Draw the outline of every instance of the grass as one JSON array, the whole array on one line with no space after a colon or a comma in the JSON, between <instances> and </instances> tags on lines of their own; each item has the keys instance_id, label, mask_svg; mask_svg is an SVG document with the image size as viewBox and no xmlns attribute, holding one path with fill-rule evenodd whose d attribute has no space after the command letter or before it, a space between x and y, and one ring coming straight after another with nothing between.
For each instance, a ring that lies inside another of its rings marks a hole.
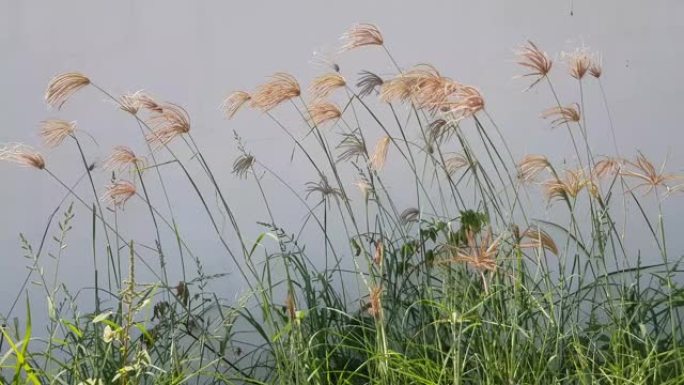
<instances>
[{"instance_id":1,"label":"grass","mask_svg":"<svg viewBox=\"0 0 684 385\"><path fill-rule=\"evenodd\" d=\"M583 115L585 83L598 81L605 110L609 114L598 61L584 50L567 57L581 97L576 105L563 101L550 76L559 66L531 42L520 51L519 60L534 86L556 103L543 113L574 152L564 168L553 165L544 155L529 155L517 160L477 89L442 76L431 65L402 70L385 45L381 32L371 25L357 25L345 34L345 50L382 49L398 73L387 80L365 70L354 88L336 65L314 81L308 103L296 78L279 73L251 93L238 91L225 100L229 118L251 106L294 148L291 163L313 179L304 185L291 183L235 135L238 156L233 163L234 176L256 186L265 214L261 234L247 234L235 209L240 197L230 196L221 188L224 172L209 163L193 137L189 116L181 107L138 93L116 97L94 80L77 73L61 74L50 83L45 100L57 109L82 88L89 87L117 104L139 131L148 151L144 158L118 146L103 166L112 176L111 186L98 186L93 175L100 171L86 155L89 134L69 122L46 121L42 134L48 146L73 146L80 159L79 179L71 186L38 152L24 145L6 145L0 158L39 170L63 188L67 196L51 214L38 242L20 236L30 270L0 330L0 382L10 384L540 384L684 384L684 334L680 328L684 298L678 252L667 247L663 202L678 191L677 177L657 168L642 153L631 159L593 155L587 134L593 128ZM93 294L85 300L60 280L59 262L68 251L67 240L74 224L91 226ZM233 270L229 276L208 273L183 231L205 219ZM151 239L127 238L119 224L128 200L142 201L152 223ZM188 224L179 215L167 174L173 170L183 177L202 211ZM31 298L25 294L29 282L37 283L48 303L46 322L38 335L31 319ZM284 205L296 205L307 212L301 224L277 216ZM236 300L221 289L226 279L239 280L245 289ZM305 128L284 124L287 112L299 117ZM26 315L21 322L9 318L25 302ZM91 191L83 194L76 186L87 179ZM54 263L49 271L43 268L46 254ZM635 247L626 242L635 238L646 244ZM176 286L168 277L183 276ZM538 220L539 207L549 214Z\"/></svg>"}]
</instances>

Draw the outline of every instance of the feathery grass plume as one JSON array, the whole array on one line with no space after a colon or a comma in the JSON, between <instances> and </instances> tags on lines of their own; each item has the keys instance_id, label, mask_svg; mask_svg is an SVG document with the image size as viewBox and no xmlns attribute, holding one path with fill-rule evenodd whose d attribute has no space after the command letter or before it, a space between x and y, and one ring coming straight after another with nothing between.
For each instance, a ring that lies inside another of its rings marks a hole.
<instances>
[{"instance_id":1,"label":"feathery grass plume","mask_svg":"<svg viewBox=\"0 0 684 385\"><path fill-rule=\"evenodd\" d=\"M324 101L316 101L308 106L309 118L310 123L316 126L319 126L324 123L341 117L341 112L339 108L334 104L330 102Z\"/></svg>"},{"instance_id":2,"label":"feathery grass plume","mask_svg":"<svg viewBox=\"0 0 684 385\"><path fill-rule=\"evenodd\" d=\"M602 159L595 163L592 169L592 175L595 177L600 179L607 176L613 176L619 174L625 161L622 159L611 157L607 157Z\"/></svg>"},{"instance_id":3,"label":"feathery grass plume","mask_svg":"<svg viewBox=\"0 0 684 385\"><path fill-rule=\"evenodd\" d=\"M121 180L114 182L107 186L104 194L101 199L104 202L109 205L112 205L116 207L123 207L128 200L136 194L136 188L134 184L128 181L124 180Z\"/></svg>"},{"instance_id":4,"label":"feathery grass plume","mask_svg":"<svg viewBox=\"0 0 684 385\"><path fill-rule=\"evenodd\" d=\"M366 23L359 23L350 27L341 37L343 44L340 49L341 52L348 51L359 47L373 45L383 45L384 43L383 37L378 28L374 25Z\"/></svg>"},{"instance_id":5,"label":"feathery grass plume","mask_svg":"<svg viewBox=\"0 0 684 385\"><path fill-rule=\"evenodd\" d=\"M587 186L588 181L584 174L584 170L579 169L575 170L566 170L564 178L553 178L544 182L544 188L547 199L550 202L556 199L561 199L568 200L572 198L576 198L583 188Z\"/></svg>"},{"instance_id":6,"label":"feathery grass plume","mask_svg":"<svg viewBox=\"0 0 684 385\"><path fill-rule=\"evenodd\" d=\"M0 161L5 161L28 167L33 167L41 170L45 168L45 161L42 155L29 146L21 143L12 143L0 145Z\"/></svg>"},{"instance_id":7,"label":"feathery grass plume","mask_svg":"<svg viewBox=\"0 0 684 385\"><path fill-rule=\"evenodd\" d=\"M120 96L119 101L121 110L125 111L133 115L137 115L138 111L142 108L142 102L144 91L139 89L137 92L125 94Z\"/></svg>"},{"instance_id":8,"label":"feathery grass plume","mask_svg":"<svg viewBox=\"0 0 684 385\"><path fill-rule=\"evenodd\" d=\"M131 149L125 146L116 146L108 158L104 161L103 166L104 169L112 171L124 171L130 167L137 168L145 164L145 160L143 158L139 158Z\"/></svg>"},{"instance_id":9,"label":"feathery grass plume","mask_svg":"<svg viewBox=\"0 0 684 385\"><path fill-rule=\"evenodd\" d=\"M368 313L377 321L382 320L382 304L381 299L383 291L382 286L373 286L370 288L369 299L369 304Z\"/></svg>"},{"instance_id":10,"label":"feathery grass plume","mask_svg":"<svg viewBox=\"0 0 684 385\"><path fill-rule=\"evenodd\" d=\"M57 119L52 119L41 122L41 128L40 135L47 146L53 148L58 146L63 142L65 138L73 134L76 128L76 122L74 121L70 122Z\"/></svg>"},{"instance_id":11,"label":"feathery grass plume","mask_svg":"<svg viewBox=\"0 0 684 385\"><path fill-rule=\"evenodd\" d=\"M48 105L59 110L69 98L69 97L82 88L90 84L90 80L85 75L75 72L66 73L60 74L51 79L45 93L45 99Z\"/></svg>"},{"instance_id":12,"label":"feathery grass plume","mask_svg":"<svg viewBox=\"0 0 684 385\"><path fill-rule=\"evenodd\" d=\"M496 270L496 256L500 242L499 238L492 240L491 232L487 231L478 242L476 235L471 229L466 232L467 246L458 249L455 256L450 260L453 262L463 262L480 271L492 271Z\"/></svg>"},{"instance_id":13,"label":"feathery grass plume","mask_svg":"<svg viewBox=\"0 0 684 385\"><path fill-rule=\"evenodd\" d=\"M295 97L298 97L301 93L300 86L294 77L289 74L280 72L271 76L271 80L259 86L252 95L250 106L260 110L266 112L274 108L283 102Z\"/></svg>"},{"instance_id":14,"label":"feathery grass plume","mask_svg":"<svg viewBox=\"0 0 684 385\"><path fill-rule=\"evenodd\" d=\"M472 116L484 108L484 100L481 94L476 88L469 86L462 86L457 88L453 95L454 100L447 100L439 107L441 111L447 112L453 114L456 121L458 121Z\"/></svg>"},{"instance_id":15,"label":"feathery grass plume","mask_svg":"<svg viewBox=\"0 0 684 385\"><path fill-rule=\"evenodd\" d=\"M579 48L569 53L562 53L562 57L566 60L568 67L569 74L574 78L580 80L584 77L591 67L592 63L591 58L586 49L582 48L582 49Z\"/></svg>"},{"instance_id":16,"label":"feathery grass plume","mask_svg":"<svg viewBox=\"0 0 684 385\"><path fill-rule=\"evenodd\" d=\"M466 157L460 154L455 154L446 159L444 163L445 171L450 175L452 175L461 169L470 166L470 163Z\"/></svg>"},{"instance_id":17,"label":"feathery grass plume","mask_svg":"<svg viewBox=\"0 0 684 385\"><path fill-rule=\"evenodd\" d=\"M580 119L579 105L576 102L570 105L565 107L559 106L550 108L546 110L542 113L541 117L545 119L550 118L554 118L551 122L553 127L557 127L563 124L575 123L579 123Z\"/></svg>"},{"instance_id":18,"label":"feathery grass plume","mask_svg":"<svg viewBox=\"0 0 684 385\"><path fill-rule=\"evenodd\" d=\"M356 84L356 87L359 88L358 97L364 97L369 95L372 93L378 94L378 89L383 86L384 81L381 77L371 72L363 70L359 73L360 77Z\"/></svg>"},{"instance_id":19,"label":"feathery grass plume","mask_svg":"<svg viewBox=\"0 0 684 385\"><path fill-rule=\"evenodd\" d=\"M254 155L246 154L242 154L236 158L233 164L233 173L237 176L241 178L245 178L252 167L255 161Z\"/></svg>"},{"instance_id":20,"label":"feathery grass plume","mask_svg":"<svg viewBox=\"0 0 684 385\"><path fill-rule=\"evenodd\" d=\"M534 182L537 175L546 170L551 170L552 168L550 163L546 157L542 155L525 155L518 165L518 178L524 183L529 183Z\"/></svg>"},{"instance_id":21,"label":"feathery grass plume","mask_svg":"<svg viewBox=\"0 0 684 385\"><path fill-rule=\"evenodd\" d=\"M674 188L666 183L682 178L682 176L666 173L664 173L665 162L663 162L659 170L657 170L653 163L646 158L643 154L639 153L634 161L627 161L626 164L632 168L630 169L623 169L620 174L626 177L634 178L641 182L632 188L633 190L643 187L648 187L644 194L647 194L658 187L662 187L669 191Z\"/></svg>"},{"instance_id":22,"label":"feathery grass plume","mask_svg":"<svg viewBox=\"0 0 684 385\"><path fill-rule=\"evenodd\" d=\"M375 250L372 258L373 262L376 266L381 266L383 262L384 258L384 245L382 240L379 240L375 242Z\"/></svg>"},{"instance_id":23,"label":"feathery grass plume","mask_svg":"<svg viewBox=\"0 0 684 385\"><path fill-rule=\"evenodd\" d=\"M589 71L590 75L596 78L600 78L602 74L602 57L597 53L592 56L591 60L591 64L589 68Z\"/></svg>"},{"instance_id":24,"label":"feathery grass plume","mask_svg":"<svg viewBox=\"0 0 684 385\"><path fill-rule=\"evenodd\" d=\"M306 183L306 198L308 199L311 194L316 193L320 193L322 199L327 199L330 195L330 197L337 198L342 197L342 192L338 189L331 186L328 182L326 178L324 178L317 183L311 182Z\"/></svg>"},{"instance_id":25,"label":"feathery grass plume","mask_svg":"<svg viewBox=\"0 0 684 385\"><path fill-rule=\"evenodd\" d=\"M151 111L161 111L153 114L150 120L151 125L154 127L152 132L146 135L147 140L153 148L158 148L167 144L175 138L190 131L190 123L188 113L181 107L171 103L155 104Z\"/></svg>"},{"instance_id":26,"label":"feathery grass plume","mask_svg":"<svg viewBox=\"0 0 684 385\"><path fill-rule=\"evenodd\" d=\"M326 97L330 95L335 90L346 86L346 80L340 74L336 73L328 73L317 77L313 80L311 85L309 91L313 99L321 99Z\"/></svg>"},{"instance_id":27,"label":"feathery grass plume","mask_svg":"<svg viewBox=\"0 0 684 385\"><path fill-rule=\"evenodd\" d=\"M552 238L547 232L542 229L538 227L531 227L524 231L521 237L528 241L524 243L520 243L520 248L533 248L538 249L542 248L547 250L551 252L555 255L560 255L556 244Z\"/></svg>"},{"instance_id":28,"label":"feathery grass plume","mask_svg":"<svg viewBox=\"0 0 684 385\"><path fill-rule=\"evenodd\" d=\"M410 207L406 209L400 214L400 218L403 224L406 224L418 221L420 216L420 210L414 207Z\"/></svg>"},{"instance_id":29,"label":"feathery grass plume","mask_svg":"<svg viewBox=\"0 0 684 385\"><path fill-rule=\"evenodd\" d=\"M442 100L445 93L443 89L447 83L434 66L427 64L419 64L404 73L399 74L390 80L384 81L380 93L380 99L385 102L402 101L416 102L417 104L428 105L428 100ZM420 91L423 100L416 101L418 92L419 84L423 85ZM432 95L431 91L436 91L438 95Z\"/></svg>"},{"instance_id":30,"label":"feathery grass plume","mask_svg":"<svg viewBox=\"0 0 684 385\"><path fill-rule=\"evenodd\" d=\"M530 86L525 90L529 90L542 80L550 72L553 63L547 54L541 50L532 42L528 40L527 45L520 46L517 51L518 60L517 63L522 66L532 71L520 76L525 77L532 76L536 78Z\"/></svg>"},{"instance_id":31,"label":"feathery grass plume","mask_svg":"<svg viewBox=\"0 0 684 385\"><path fill-rule=\"evenodd\" d=\"M367 156L367 150L363 141L356 132L352 133L347 133L343 134L343 139L336 148L343 150L338 156L338 160L342 161L355 160L361 157Z\"/></svg>"},{"instance_id":32,"label":"feathery grass plume","mask_svg":"<svg viewBox=\"0 0 684 385\"><path fill-rule=\"evenodd\" d=\"M368 200L373 190L372 186L366 181L364 180L360 180L362 181L358 181L354 184L358 189L364 197L365 200Z\"/></svg>"},{"instance_id":33,"label":"feathery grass plume","mask_svg":"<svg viewBox=\"0 0 684 385\"><path fill-rule=\"evenodd\" d=\"M434 144L438 145L441 144L445 140L449 138L454 132L449 125L446 120L442 119L437 119L430 123L427 128L427 138L430 146Z\"/></svg>"},{"instance_id":34,"label":"feathery grass plume","mask_svg":"<svg viewBox=\"0 0 684 385\"><path fill-rule=\"evenodd\" d=\"M372 156L370 160L371 166L374 170L379 171L383 168L385 163L389 148L390 140L390 136L385 136L379 140L376 145Z\"/></svg>"},{"instance_id":35,"label":"feathery grass plume","mask_svg":"<svg viewBox=\"0 0 684 385\"><path fill-rule=\"evenodd\" d=\"M139 108L143 108L152 114L163 114L163 107L162 103L158 102L150 95L142 91L140 91L134 94L136 99L139 104Z\"/></svg>"},{"instance_id":36,"label":"feathery grass plume","mask_svg":"<svg viewBox=\"0 0 684 385\"><path fill-rule=\"evenodd\" d=\"M285 304L285 309L289 319L293 323L296 319L297 310L295 301L294 296L290 290L288 290L288 293L286 297Z\"/></svg>"},{"instance_id":37,"label":"feathery grass plume","mask_svg":"<svg viewBox=\"0 0 684 385\"><path fill-rule=\"evenodd\" d=\"M222 105L222 109L228 118L232 118L238 111L241 107L251 100L251 96L247 92L241 91L233 91L224 101Z\"/></svg>"}]
</instances>

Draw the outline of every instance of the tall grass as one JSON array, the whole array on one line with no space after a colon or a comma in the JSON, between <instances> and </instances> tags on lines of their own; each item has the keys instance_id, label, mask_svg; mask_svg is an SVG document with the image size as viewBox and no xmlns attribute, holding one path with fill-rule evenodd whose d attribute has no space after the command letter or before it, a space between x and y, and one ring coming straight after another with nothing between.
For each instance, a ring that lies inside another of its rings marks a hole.
<instances>
[{"instance_id":1,"label":"tall grass","mask_svg":"<svg viewBox=\"0 0 684 385\"><path fill-rule=\"evenodd\" d=\"M518 58L533 86L553 102L543 114L573 152L563 167L540 155L516 156L477 89L445 77L429 64L404 70L393 57L377 27L363 24L347 30L342 50L381 49L397 73L386 79L364 69L354 87L336 63L313 81L307 97L293 76L279 72L252 92L234 91L223 104L229 119L248 108L257 110L292 149L292 166L312 180L302 186L287 180L269 160L251 152L240 134L235 134L237 152L231 181L254 184L265 213L261 234L246 234L244 224L254 219L238 217L240 197L227 194L221 187L227 171L210 164L195 139L188 114L181 106L160 102L143 92L116 97L97 81L77 73L63 74L50 81L45 100L57 110L80 89L89 87L121 108L148 148L144 157L123 146L117 147L100 170L86 154L88 134L71 122L54 120L44 122L42 134L47 146L73 146L80 160L77 183L71 184L36 151L24 145L5 145L0 158L39 170L63 188L65 195L36 243L34 234L20 237L30 270L0 330L0 382L15 384L224 384L682 384L684 375L680 254L667 246L663 201L678 190L677 177L658 168L641 153L631 159L593 154L588 133L596 128L585 117L585 83L598 81L607 114L609 104L601 83L602 69L595 56L582 50L569 54L567 74L532 42L521 47ZM90 225L93 293L88 299L60 280L59 264L76 216ZM185 231L205 219L233 270L230 274L208 274ZM152 224L151 238L127 237L119 221L129 200L142 201ZM171 170L182 175L202 211L188 222L177 214L178 203L166 178ZM47 300L47 322L37 334L30 315L37 310L25 293L29 281L38 284ZM552 72L576 78L580 101L564 100L550 77ZM278 215L284 205L296 205L307 214L300 224ZM236 297L225 291L226 279L239 280L245 290ZM111 185L98 187L94 173L112 174ZM83 180L90 182L88 194L75 187ZM43 268L46 254L54 261L51 272ZM301 124L287 125L289 113L299 117ZM26 317L11 319L25 302ZM632 247L626 241L636 237L647 244ZM155 278L153 283L140 279L141 274Z\"/></svg>"}]
</instances>

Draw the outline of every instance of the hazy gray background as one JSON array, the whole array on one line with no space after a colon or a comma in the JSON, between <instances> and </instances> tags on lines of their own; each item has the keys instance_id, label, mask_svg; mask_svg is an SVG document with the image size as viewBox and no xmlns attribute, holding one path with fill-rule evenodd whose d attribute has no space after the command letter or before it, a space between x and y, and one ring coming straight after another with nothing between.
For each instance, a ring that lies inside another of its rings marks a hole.
<instances>
[{"instance_id":1,"label":"hazy gray background","mask_svg":"<svg viewBox=\"0 0 684 385\"><path fill-rule=\"evenodd\" d=\"M566 136L538 117L541 110L554 105L546 87L522 93L528 81L512 78L521 71L514 63L513 49L529 38L553 55L584 44L604 55L604 84L613 115L621 151L630 155L638 148L658 163L667 158L670 170L681 171L683 163L681 121L684 50L684 2L679 0L641 1L609 0L466 1L299 1L295 2L171 1L53 1L0 0L0 142L23 141L39 147L38 122L49 117L77 120L81 128L96 137L98 145L88 142L86 151L91 160L102 160L114 145L125 144L144 154L137 125L91 88L73 97L62 111L48 111L42 98L49 78L63 71L80 71L115 94L144 89L161 99L183 105L191 115L194 135L220 177L250 240L256 238L259 228L251 222L267 219L253 184L229 175L236 153L232 130L241 133L249 149L302 190L304 183L312 178L287 162L291 147L268 119L253 111L244 111L228 122L218 108L223 98L234 89L250 90L274 72L285 71L296 75L303 87L325 69L309 64L313 51L335 52L338 36L354 22L373 22L380 27L390 50L403 67L425 62L435 64L445 75L480 88L486 99L488 109L500 125L517 158L526 153L548 153L556 160L573 158ZM6 311L26 273L17 234L22 231L37 247L48 215L63 197L65 192L42 172L1 164L0 179L4 185L0 192L0 315ZM166 172L178 217L182 219L184 235L201 257L208 273L232 272L232 263L225 257L182 175L175 170ZM77 221L63 259L61 278L75 288L92 285L89 213L77 205ZM596 153L610 153L608 124L597 85L590 81L585 92L590 135ZM366 69L388 76L395 72L381 50L369 48L351 52L336 59L351 84L359 70ZM46 153L49 166L71 184L83 170L71 142ZM132 201L120 219L124 232L145 239L150 228L145 205ZM576 85L566 74L563 64L557 61L553 79L565 103L578 101ZM682 198L665 203L673 223L671 250L681 251ZM276 216L283 222L298 223L304 214L300 206L289 204L277 207ZM236 294L239 283L229 279L221 289L227 298ZM83 195L92 199L85 182L76 189ZM99 171L98 187L104 186L109 176ZM402 175L394 175L395 186L399 189ZM266 180L267 187L280 191L275 183ZM169 280L176 282L181 278L176 272ZM174 272L178 271L177 261L170 261Z\"/></svg>"}]
</instances>

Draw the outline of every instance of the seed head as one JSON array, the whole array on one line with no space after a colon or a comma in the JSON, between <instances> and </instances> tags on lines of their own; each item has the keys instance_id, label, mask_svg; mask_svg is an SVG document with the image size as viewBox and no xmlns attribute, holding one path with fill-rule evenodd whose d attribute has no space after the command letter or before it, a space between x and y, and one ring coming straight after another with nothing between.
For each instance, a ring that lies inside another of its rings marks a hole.
<instances>
[{"instance_id":1,"label":"seed head","mask_svg":"<svg viewBox=\"0 0 684 385\"><path fill-rule=\"evenodd\" d=\"M372 168L377 171L380 171L384 166L387 156L389 148L390 140L391 140L389 136L385 136L378 141L376 145L372 156L370 160Z\"/></svg>"},{"instance_id":2,"label":"seed head","mask_svg":"<svg viewBox=\"0 0 684 385\"><path fill-rule=\"evenodd\" d=\"M49 83L45 95L45 99L48 105L59 110L67 100L68 98L80 89L90 84L90 80L85 76L76 72L70 72L55 76Z\"/></svg>"},{"instance_id":3,"label":"seed head","mask_svg":"<svg viewBox=\"0 0 684 385\"><path fill-rule=\"evenodd\" d=\"M520 180L524 183L530 183L534 181L537 175L544 171L552 169L551 164L545 156L541 155L527 155L518 163L518 176Z\"/></svg>"},{"instance_id":4,"label":"seed head","mask_svg":"<svg viewBox=\"0 0 684 385\"><path fill-rule=\"evenodd\" d=\"M528 240L526 243L521 243L520 246L522 248L532 248L539 249L543 248L551 252L555 255L559 255L558 249L554 241L549 234L542 229L537 227L530 227L522 234L521 238Z\"/></svg>"},{"instance_id":5,"label":"seed head","mask_svg":"<svg viewBox=\"0 0 684 385\"><path fill-rule=\"evenodd\" d=\"M116 207L123 207L130 198L135 195L136 191L136 187L131 182L124 180L119 180L107 186L104 194L101 199L105 203L112 205Z\"/></svg>"},{"instance_id":6,"label":"seed head","mask_svg":"<svg viewBox=\"0 0 684 385\"><path fill-rule=\"evenodd\" d=\"M364 46L375 45L383 45L384 41L381 33L375 25L364 23L359 23L350 27L341 37L343 44L340 50L342 52Z\"/></svg>"},{"instance_id":7,"label":"seed head","mask_svg":"<svg viewBox=\"0 0 684 385\"><path fill-rule=\"evenodd\" d=\"M542 118L554 118L551 122L553 127L556 127L563 124L575 123L579 123L580 119L579 105L575 103L565 107L553 107L548 109L541 114Z\"/></svg>"},{"instance_id":8,"label":"seed head","mask_svg":"<svg viewBox=\"0 0 684 385\"><path fill-rule=\"evenodd\" d=\"M0 145L0 160L9 162L28 167L33 167L41 170L45 168L45 161L42 155L29 146L19 143L12 143Z\"/></svg>"},{"instance_id":9,"label":"seed head","mask_svg":"<svg viewBox=\"0 0 684 385\"><path fill-rule=\"evenodd\" d=\"M235 91L228 96L224 101L222 107L225 113L228 118L232 118L242 106L251 100L251 96L247 92L241 91Z\"/></svg>"},{"instance_id":10,"label":"seed head","mask_svg":"<svg viewBox=\"0 0 684 385\"><path fill-rule=\"evenodd\" d=\"M286 73L276 73L271 78L271 80L259 86L252 96L251 102L251 106L264 112L269 111L283 102L300 95L301 91L298 83L294 77Z\"/></svg>"},{"instance_id":11,"label":"seed head","mask_svg":"<svg viewBox=\"0 0 684 385\"><path fill-rule=\"evenodd\" d=\"M383 86L384 81L381 77L371 72L363 70L359 73L360 77L356 84L359 89L358 97L363 97L375 92L377 94L379 88Z\"/></svg>"},{"instance_id":12,"label":"seed head","mask_svg":"<svg viewBox=\"0 0 684 385\"><path fill-rule=\"evenodd\" d=\"M328 73L320 76L314 79L309 89L309 91L313 99L320 99L324 98L328 96L334 91L339 88L345 87L346 83L345 79L340 74L336 73Z\"/></svg>"},{"instance_id":13,"label":"seed head","mask_svg":"<svg viewBox=\"0 0 684 385\"><path fill-rule=\"evenodd\" d=\"M105 161L103 165L104 169L112 171L123 171L130 167L136 168L145 164L144 159L137 157L135 153L129 148L125 146L115 146L110 156Z\"/></svg>"},{"instance_id":14,"label":"seed head","mask_svg":"<svg viewBox=\"0 0 684 385\"><path fill-rule=\"evenodd\" d=\"M315 101L308 107L309 115L309 119L310 123L316 126L319 126L324 123L338 118L341 116L341 112L338 107L334 104L329 102L323 101Z\"/></svg>"},{"instance_id":15,"label":"seed head","mask_svg":"<svg viewBox=\"0 0 684 385\"><path fill-rule=\"evenodd\" d=\"M527 89L531 88L544 78L550 71L552 67L552 62L546 53L541 50L532 42L528 41L527 45L521 46L517 51L518 60L517 63L531 71L521 76L526 77L531 76L536 78L533 82Z\"/></svg>"},{"instance_id":16,"label":"seed head","mask_svg":"<svg viewBox=\"0 0 684 385\"><path fill-rule=\"evenodd\" d=\"M569 73L572 77L576 79L581 80L589 70L592 64L591 58L586 49L576 49L575 51L568 53L564 53L563 56L566 60L568 67Z\"/></svg>"},{"instance_id":17,"label":"seed head","mask_svg":"<svg viewBox=\"0 0 684 385\"><path fill-rule=\"evenodd\" d=\"M41 122L41 130L40 134L45 144L49 147L54 148L61 144L65 138L73 134L76 128L76 122L70 122L56 119L52 119Z\"/></svg>"},{"instance_id":18,"label":"seed head","mask_svg":"<svg viewBox=\"0 0 684 385\"><path fill-rule=\"evenodd\" d=\"M154 102L154 107L149 110L158 112L153 112L152 116L149 122L154 127L152 132L145 136L147 140L155 149L165 145L175 138L190 131L190 123L188 113L181 107L171 103L166 103L161 105Z\"/></svg>"}]
</instances>

